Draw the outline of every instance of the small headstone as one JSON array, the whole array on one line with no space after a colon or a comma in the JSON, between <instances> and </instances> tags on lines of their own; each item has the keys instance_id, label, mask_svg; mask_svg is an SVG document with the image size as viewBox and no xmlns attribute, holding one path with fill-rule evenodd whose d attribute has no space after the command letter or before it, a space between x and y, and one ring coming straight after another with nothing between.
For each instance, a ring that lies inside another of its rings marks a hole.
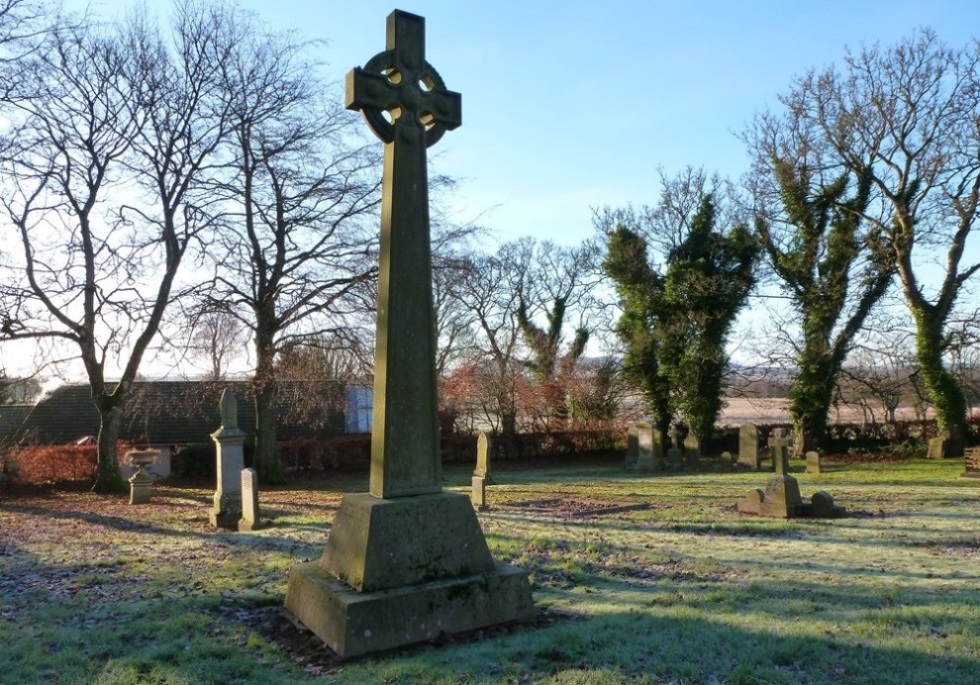
<instances>
[{"instance_id":1,"label":"small headstone","mask_svg":"<svg viewBox=\"0 0 980 685\"><path fill-rule=\"evenodd\" d=\"M492 480L489 463L490 459L491 443L490 437L483 430L479 434L477 442L477 465L472 475L484 478L487 484L492 484Z\"/></svg>"},{"instance_id":2,"label":"small headstone","mask_svg":"<svg viewBox=\"0 0 980 685\"><path fill-rule=\"evenodd\" d=\"M238 525L239 532L247 532L261 528L259 509L258 480L256 471L251 468L246 468L241 471L242 515Z\"/></svg>"},{"instance_id":3,"label":"small headstone","mask_svg":"<svg viewBox=\"0 0 980 685\"><path fill-rule=\"evenodd\" d=\"M700 441L698 437L690 432L683 442L684 450L684 462L687 469L696 471L700 465L701 454Z\"/></svg>"},{"instance_id":4,"label":"small headstone","mask_svg":"<svg viewBox=\"0 0 980 685\"><path fill-rule=\"evenodd\" d=\"M980 478L980 445L973 447L969 447L964 449L965 472L961 475L968 477Z\"/></svg>"},{"instance_id":5,"label":"small headstone","mask_svg":"<svg viewBox=\"0 0 980 685\"><path fill-rule=\"evenodd\" d=\"M656 470L658 465L654 449L654 439L655 427L650 423L643 422L636 424L637 434L637 453L636 470L640 472L652 472Z\"/></svg>"},{"instance_id":6,"label":"small headstone","mask_svg":"<svg viewBox=\"0 0 980 685\"><path fill-rule=\"evenodd\" d=\"M839 518L844 516L845 512L844 508L835 504L832 496L828 493L824 491L818 491L812 495L810 504L807 511L805 512L807 516L818 518Z\"/></svg>"},{"instance_id":7,"label":"small headstone","mask_svg":"<svg viewBox=\"0 0 980 685\"><path fill-rule=\"evenodd\" d=\"M753 424L744 424L740 427L739 436L739 442L738 463L745 465L754 470L760 469L759 448L759 441L758 428Z\"/></svg>"},{"instance_id":8,"label":"small headstone","mask_svg":"<svg viewBox=\"0 0 980 685\"><path fill-rule=\"evenodd\" d=\"M764 492L760 489L754 489L749 491L743 500L738 501L737 508L740 513L746 514L759 515L762 503L764 499Z\"/></svg>"},{"instance_id":9,"label":"small headstone","mask_svg":"<svg viewBox=\"0 0 980 685\"><path fill-rule=\"evenodd\" d=\"M778 475L783 475L789 473L789 466L788 462L790 441L786 435L785 429L781 428L777 428L769 439L768 444L773 462L774 472Z\"/></svg>"},{"instance_id":10,"label":"small headstone","mask_svg":"<svg viewBox=\"0 0 980 685\"><path fill-rule=\"evenodd\" d=\"M938 435L928 441L927 459L940 459L957 457L964 455L964 440L949 430L944 430Z\"/></svg>"},{"instance_id":11,"label":"small headstone","mask_svg":"<svg viewBox=\"0 0 980 685\"><path fill-rule=\"evenodd\" d=\"M625 463L626 469L633 470L636 466L639 455L639 423L629 426L627 438L627 451Z\"/></svg>"},{"instance_id":12,"label":"small headstone","mask_svg":"<svg viewBox=\"0 0 980 685\"><path fill-rule=\"evenodd\" d=\"M670 447L668 448L666 456L667 468L672 471L680 470L683 462L683 452L679 445L679 432L676 426L672 426L668 434L670 442Z\"/></svg>"},{"instance_id":13,"label":"small headstone","mask_svg":"<svg viewBox=\"0 0 980 685\"><path fill-rule=\"evenodd\" d=\"M486 479L480 476L474 475L471 480L472 492L472 502L475 510L480 511L485 511L489 508L486 499Z\"/></svg>"},{"instance_id":14,"label":"small headstone","mask_svg":"<svg viewBox=\"0 0 980 685\"><path fill-rule=\"evenodd\" d=\"M810 474L821 474L821 456L819 452L814 450L806 451L805 457L806 459L806 472Z\"/></svg>"},{"instance_id":15,"label":"small headstone","mask_svg":"<svg viewBox=\"0 0 980 685\"><path fill-rule=\"evenodd\" d=\"M723 451L721 455L722 464L729 467L729 468L733 467L736 462L735 456L729 451Z\"/></svg>"}]
</instances>

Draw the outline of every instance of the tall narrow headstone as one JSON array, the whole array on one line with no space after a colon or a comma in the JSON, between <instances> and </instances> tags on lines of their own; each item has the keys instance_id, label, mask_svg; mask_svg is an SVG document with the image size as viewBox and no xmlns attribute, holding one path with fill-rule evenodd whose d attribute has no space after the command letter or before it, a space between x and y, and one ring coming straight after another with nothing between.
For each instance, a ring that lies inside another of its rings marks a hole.
<instances>
[{"instance_id":1,"label":"tall narrow headstone","mask_svg":"<svg viewBox=\"0 0 980 685\"><path fill-rule=\"evenodd\" d=\"M490 471L490 461L491 439L484 431L480 431L477 441L477 464L475 469L473 475L483 478L489 483L493 483Z\"/></svg>"},{"instance_id":2,"label":"tall narrow headstone","mask_svg":"<svg viewBox=\"0 0 980 685\"><path fill-rule=\"evenodd\" d=\"M744 424L740 427L739 436L739 442L738 463L745 465L754 470L758 470L760 466L759 453L759 441L758 428L753 424Z\"/></svg>"},{"instance_id":3,"label":"tall narrow headstone","mask_svg":"<svg viewBox=\"0 0 980 685\"><path fill-rule=\"evenodd\" d=\"M238 427L237 408L237 401L232 391L226 387L221 396L220 407L222 424L212 437L216 444L216 466L217 488L213 498L213 506L209 513L209 519L212 526L232 529L237 529L242 512L241 507L241 472L244 467L244 442L247 434Z\"/></svg>"},{"instance_id":4,"label":"tall narrow headstone","mask_svg":"<svg viewBox=\"0 0 980 685\"><path fill-rule=\"evenodd\" d=\"M681 468L683 459L683 452L680 446L680 441L679 432L676 426L672 426L668 433L670 444L666 454L666 465L669 470L678 470Z\"/></svg>"},{"instance_id":5,"label":"tall narrow headstone","mask_svg":"<svg viewBox=\"0 0 980 685\"><path fill-rule=\"evenodd\" d=\"M396 10L388 16L386 49L347 75L347 108L361 111L371 129L384 143L379 282L370 481L369 493L345 496L336 516L321 560L291 567L285 607L343 658L431 639L442 633L458 632L531 616L534 612L527 572L493 560L469 497L442 489L435 374L435 329L432 300L426 148L461 123L459 94L446 90L442 78L424 58L424 18Z\"/></svg>"},{"instance_id":6,"label":"tall narrow headstone","mask_svg":"<svg viewBox=\"0 0 980 685\"><path fill-rule=\"evenodd\" d=\"M642 422L635 425L637 433L637 459L635 465L635 469L640 472L654 472L658 466L655 453L655 446L654 439L655 427L650 423Z\"/></svg>"},{"instance_id":7,"label":"tall narrow headstone","mask_svg":"<svg viewBox=\"0 0 980 685\"><path fill-rule=\"evenodd\" d=\"M241 470L242 515L238 525L239 532L247 532L261 528L259 509L258 480L256 471L251 468Z\"/></svg>"}]
</instances>

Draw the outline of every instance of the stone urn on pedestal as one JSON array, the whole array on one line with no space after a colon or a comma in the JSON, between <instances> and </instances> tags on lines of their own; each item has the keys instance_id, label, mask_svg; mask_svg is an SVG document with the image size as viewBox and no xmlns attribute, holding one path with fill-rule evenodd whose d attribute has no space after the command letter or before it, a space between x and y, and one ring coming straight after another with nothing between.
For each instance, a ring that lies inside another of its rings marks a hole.
<instances>
[{"instance_id":1,"label":"stone urn on pedestal","mask_svg":"<svg viewBox=\"0 0 980 685\"><path fill-rule=\"evenodd\" d=\"M131 492L130 499L130 504L148 503L150 499L153 480L145 469L155 462L159 456L159 451L148 449L143 450L131 450L125 454L126 461L137 470L129 480Z\"/></svg>"}]
</instances>

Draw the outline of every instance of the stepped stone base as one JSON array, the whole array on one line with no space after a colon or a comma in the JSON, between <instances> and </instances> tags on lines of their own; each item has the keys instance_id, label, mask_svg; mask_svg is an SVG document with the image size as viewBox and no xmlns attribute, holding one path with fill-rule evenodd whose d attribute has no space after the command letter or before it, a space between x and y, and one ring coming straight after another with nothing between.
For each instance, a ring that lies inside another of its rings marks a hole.
<instances>
[{"instance_id":1,"label":"stepped stone base","mask_svg":"<svg viewBox=\"0 0 980 685\"><path fill-rule=\"evenodd\" d=\"M526 571L492 560L469 497L460 493L443 492L384 500L364 494L346 496L336 516L321 560L291 567L285 608L343 658L392 648L431 639L443 633L454 633L530 617L535 613Z\"/></svg>"},{"instance_id":2,"label":"stepped stone base","mask_svg":"<svg viewBox=\"0 0 980 685\"><path fill-rule=\"evenodd\" d=\"M285 608L343 658L389 649L435 638L444 633L456 633L534 616L534 609L526 571L498 562L493 572L374 592L358 592L329 575L316 561L294 566L290 572Z\"/></svg>"}]
</instances>

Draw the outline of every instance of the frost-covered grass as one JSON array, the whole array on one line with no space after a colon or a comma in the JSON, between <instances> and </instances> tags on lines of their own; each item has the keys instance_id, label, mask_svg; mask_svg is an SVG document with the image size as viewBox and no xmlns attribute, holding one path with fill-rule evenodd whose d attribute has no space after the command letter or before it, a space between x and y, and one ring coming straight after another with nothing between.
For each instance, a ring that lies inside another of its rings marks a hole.
<instances>
[{"instance_id":1,"label":"frost-covered grass","mask_svg":"<svg viewBox=\"0 0 980 685\"><path fill-rule=\"evenodd\" d=\"M157 487L152 505L130 507L124 498L58 491L0 498L0 683L742 683L974 683L980 663L980 482L960 478L961 461L919 461L835 466L819 476L796 473L804 496L826 489L854 515L846 519L781 521L739 516L733 504L750 488L763 487L768 476L743 472L638 477L615 466L498 471L488 495L492 508L479 517L494 555L529 569L541 618L532 623L342 663L280 614L290 563L318 557L342 494L367 489L363 476L294 485L263 493L262 506L274 525L253 534L217 532L207 526L208 488L174 485ZM447 471L445 486L465 492L469 470ZM646 504L643 508L589 516L588 507Z\"/></svg>"}]
</instances>

